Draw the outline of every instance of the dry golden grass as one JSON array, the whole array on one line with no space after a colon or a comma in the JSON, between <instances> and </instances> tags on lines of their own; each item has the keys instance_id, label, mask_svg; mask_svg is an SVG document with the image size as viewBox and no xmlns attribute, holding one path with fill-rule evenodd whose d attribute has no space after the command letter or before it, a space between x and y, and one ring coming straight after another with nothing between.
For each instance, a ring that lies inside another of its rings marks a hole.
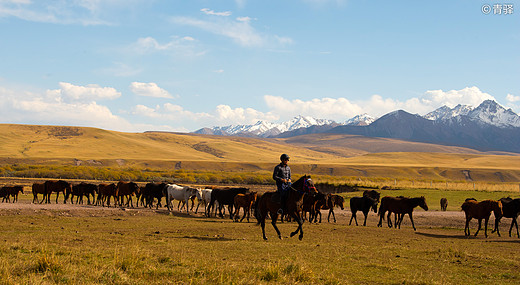
<instances>
[{"instance_id":1,"label":"dry golden grass","mask_svg":"<svg viewBox=\"0 0 520 285\"><path fill-rule=\"evenodd\" d=\"M305 174L339 176L363 178L385 177L394 179L431 181L470 181L513 182L520 181L520 156L516 154L496 155L463 148L407 142L397 140L332 134L309 135L285 139L262 139L216 136L179 133L123 133L92 128L51 126L7 125L0 125L0 165L24 164L29 165L82 165L144 169L184 169L188 171L224 171L269 173L278 160L280 153L285 152L291 155L291 167L295 174Z\"/></svg>"}]
</instances>

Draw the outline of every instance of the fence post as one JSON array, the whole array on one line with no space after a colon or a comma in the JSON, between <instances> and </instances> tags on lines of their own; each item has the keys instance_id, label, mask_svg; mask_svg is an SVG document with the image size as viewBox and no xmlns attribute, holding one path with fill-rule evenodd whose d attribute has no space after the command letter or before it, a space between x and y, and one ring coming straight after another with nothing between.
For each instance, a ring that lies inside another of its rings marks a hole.
<instances>
[{"instance_id":1,"label":"fence post","mask_svg":"<svg viewBox=\"0 0 520 285\"><path fill-rule=\"evenodd\" d=\"M395 179L394 181L394 185L397 185L397 180Z\"/></svg>"}]
</instances>

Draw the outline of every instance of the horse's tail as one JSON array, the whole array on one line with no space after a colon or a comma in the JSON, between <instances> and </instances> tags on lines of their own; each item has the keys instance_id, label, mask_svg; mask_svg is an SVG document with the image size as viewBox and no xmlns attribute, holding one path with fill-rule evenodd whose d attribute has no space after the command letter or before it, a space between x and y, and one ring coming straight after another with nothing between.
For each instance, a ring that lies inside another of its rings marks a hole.
<instances>
[{"instance_id":1,"label":"horse's tail","mask_svg":"<svg viewBox=\"0 0 520 285\"><path fill-rule=\"evenodd\" d=\"M264 205L265 204L264 199L265 199L265 195L262 195L257 199L255 208L254 213L255 218L257 219L257 223L256 224L257 226L261 224L262 220L266 218L265 217L262 212L262 205Z\"/></svg>"}]
</instances>

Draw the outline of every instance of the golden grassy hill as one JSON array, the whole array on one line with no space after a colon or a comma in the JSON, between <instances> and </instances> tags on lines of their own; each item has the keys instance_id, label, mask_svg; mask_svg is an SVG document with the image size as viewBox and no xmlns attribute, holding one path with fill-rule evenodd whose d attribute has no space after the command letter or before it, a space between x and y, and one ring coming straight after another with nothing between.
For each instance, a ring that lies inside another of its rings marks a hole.
<instances>
[{"instance_id":1,"label":"golden grassy hill","mask_svg":"<svg viewBox=\"0 0 520 285\"><path fill-rule=\"evenodd\" d=\"M124 133L93 128L77 127L0 124L0 164L16 163L35 164L126 166L166 168L180 168L193 170L226 171L270 171L278 161L280 153L290 153L293 172L348 176L391 177L421 179L469 179L493 181L520 181L520 157L516 154L507 154L499 155L479 152L471 149L401 141L392 139L367 138L358 136L331 134L308 135L284 139L264 139L216 136L180 133L149 132L145 133Z\"/></svg>"}]
</instances>

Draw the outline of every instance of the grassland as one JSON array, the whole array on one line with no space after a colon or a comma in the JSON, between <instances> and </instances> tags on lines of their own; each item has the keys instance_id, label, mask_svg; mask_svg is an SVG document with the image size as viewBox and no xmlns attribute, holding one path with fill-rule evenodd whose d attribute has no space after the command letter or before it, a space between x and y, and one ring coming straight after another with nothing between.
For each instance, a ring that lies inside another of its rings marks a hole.
<instances>
[{"instance_id":1,"label":"grassland","mask_svg":"<svg viewBox=\"0 0 520 285\"><path fill-rule=\"evenodd\" d=\"M148 172L173 171L220 173L229 172L268 177L281 152L291 153L291 167L294 173L353 178L364 180L378 178L441 183L448 181L511 183L520 181L520 156L516 154L486 153L459 147L452 147L355 136L326 134L303 136L286 139L260 139L172 133L124 133L91 128L50 126L10 125L0 125L0 166L54 167L59 166L73 168L88 167L113 169L131 172L135 170ZM99 180L104 177L92 177Z\"/></svg>"},{"instance_id":2,"label":"grassland","mask_svg":"<svg viewBox=\"0 0 520 285\"><path fill-rule=\"evenodd\" d=\"M369 139L356 136L314 135L285 139L260 139L165 133L122 133L90 128L46 126L0 125L0 174L10 177L0 179L0 184L30 185L34 180L11 176L47 178L54 177L103 180L116 179L148 181L160 178L188 183L267 183L281 152L290 152L293 175L312 174L316 182L344 183L372 188L390 186L390 190L381 190L382 195L426 196L430 212L417 211L415 233L406 219L401 230L376 227L376 215L371 213L367 227L346 226L351 214L337 210L339 223L304 224L304 241L286 237L296 226L286 223L279 226L285 239L277 240L271 225L267 225L268 242L262 241L260 228L252 223L233 223L227 219L207 218L200 215L167 214L165 210L131 209L109 209L90 206L32 205L30 195L22 195L19 204L0 204L0 282L4 284L358 284L520 284L520 257L517 253L520 239L507 237L507 222L502 222L502 237L464 237L460 205L465 198L496 199L507 196L519 197L520 156L513 154L486 153L468 149L413 143L387 139ZM448 197L448 212L438 212L440 197ZM249 185L254 190L265 191L266 185ZM342 193L347 198L359 196L360 192Z\"/></svg>"},{"instance_id":3,"label":"grassland","mask_svg":"<svg viewBox=\"0 0 520 285\"><path fill-rule=\"evenodd\" d=\"M229 220L176 213L169 215L164 210L154 211L140 208L123 210L87 206L53 205L29 205L29 196L23 196L20 204L30 207L0 207L0 277L2 284L285 284L291 283L310 284L518 284L520 280L520 257L517 253L520 241L517 237L509 238L503 227L503 237L492 235L486 239L482 236L465 238L463 231L463 220L454 204L465 196L460 190L446 193L435 190L384 190L382 195L393 194L397 195L414 193L427 196L428 201L447 194L457 218L426 216L430 212L418 211L416 220L417 232L413 231L406 220L401 230L376 227L376 216L371 213L367 227L346 226L350 215L337 209L338 223L304 224L305 235L303 241L287 237L296 224L286 223L279 225L285 239L278 240L271 226L267 224L267 234L270 240L262 241L260 228L252 223L234 223ZM507 193L474 191L466 194L477 198L501 196ZM437 205L431 205L430 209L436 213ZM361 195L356 192L348 195Z\"/></svg>"}]
</instances>

